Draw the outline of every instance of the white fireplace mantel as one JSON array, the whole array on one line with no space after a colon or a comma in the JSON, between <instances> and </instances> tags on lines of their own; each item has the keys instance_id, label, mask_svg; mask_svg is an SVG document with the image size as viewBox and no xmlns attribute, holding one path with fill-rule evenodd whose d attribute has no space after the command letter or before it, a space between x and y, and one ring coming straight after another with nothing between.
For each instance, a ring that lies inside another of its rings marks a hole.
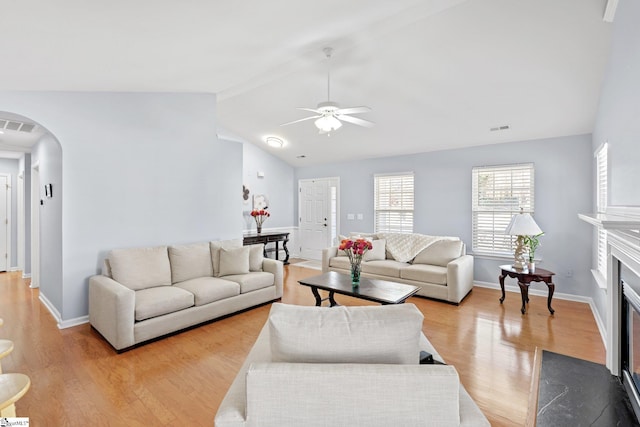
<instances>
[{"instance_id":1,"label":"white fireplace mantel","mask_svg":"<svg viewBox=\"0 0 640 427\"><path fill-rule=\"evenodd\" d=\"M620 317L621 295L619 283L619 276L618 261L623 264L640 276L640 207L609 207L605 214L578 214L579 218L595 226L607 230L607 252L608 256L607 291L607 306L606 321L607 325L606 350L606 365L613 375L621 375L620 358Z\"/></svg>"}]
</instances>

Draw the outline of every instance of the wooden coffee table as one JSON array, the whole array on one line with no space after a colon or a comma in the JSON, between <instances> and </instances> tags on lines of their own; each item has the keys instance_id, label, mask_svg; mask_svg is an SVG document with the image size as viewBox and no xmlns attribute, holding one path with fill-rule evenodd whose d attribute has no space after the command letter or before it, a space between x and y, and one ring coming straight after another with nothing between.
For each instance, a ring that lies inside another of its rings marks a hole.
<instances>
[{"instance_id":1,"label":"wooden coffee table","mask_svg":"<svg viewBox=\"0 0 640 427\"><path fill-rule=\"evenodd\" d=\"M401 304L405 302L407 298L417 293L420 288L416 286L387 281L361 277L360 283L358 287L354 289L349 275L339 273L331 271L320 275L310 277L299 281L300 285L309 286L316 300L316 306L320 306L323 300L318 291L319 289L329 291L328 299L331 307L338 305L333 297L335 293L341 294L379 303L384 305L389 304Z\"/></svg>"}]
</instances>

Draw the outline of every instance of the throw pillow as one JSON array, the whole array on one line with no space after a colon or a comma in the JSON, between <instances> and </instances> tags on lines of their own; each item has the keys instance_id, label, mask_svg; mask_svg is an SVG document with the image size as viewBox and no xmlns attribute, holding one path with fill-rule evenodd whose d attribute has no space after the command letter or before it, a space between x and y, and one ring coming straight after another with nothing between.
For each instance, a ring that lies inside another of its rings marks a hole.
<instances>
[{"instance_id":1,"label":"throw pillow","mask_svg":"<svg viewBox=\"0 0 640 427\"><path fill-rule=\"evenodd\" d=\"M460 257L463 251L463 242L460 240L440 240L423 249L413 260L413 264L425 264L446 267L449 262Z\"/></svg>"},{"instance_id":2,"label":"throw pillow","mask_svg":"<svg viewBox=\"0 0 640 427\"><path fill-rule=\"evenodd\" d=\"M264 258L264 244L255 244L249 246L250 250L249 261L250 267L249 265L249 270L255 272L259 271L263 271L262 265Z\"/></svg>"},{"instance_id":3,"label":"throw pillow","mask_svg":"<svg viewBox=\"0 0 640 427\"><path fill-rule=\"evenodd\" d=\"M412 304L378 306L332 307L315 307L288 305L280 303L273 303L268 322L269 326L272 357L273 362L314 363L372 363L395 364L417 364L419 360L419 347L423 318L422 313Z\"/></svg>"},{"instance_id":4,"label":"throw pillow","mask_svg":"<svg viewBox=\"0 0 640 427\"><path fill-rule=\"evenodd\" d=\"M211 255L209 244L205 242L196 244L173 246L169 247L169 257L171 264L172 283L176 283L200 277L209 277L213 276L213 271Z\"/></svg>"},{"instance_id":5,"label":"throw pillow","mask_svg":"<svg viewBox=\"0 0 640 427\"><path fill-rule=\"evenodd\" d=\"M225 248L220 248L220 276L243 274L247 274L251 271L249 270L250 266L249 263L250 247L248 246L243 246L243 247L226 250Z\"/></svg>"},{"instance_id":6,"label":"throw pillow","mask_svg":"<svg viewBox=\"0 0 640 427\"><path fill-rule=\"evenodd\" d=\"M384 260L386 252L386 240L382 239L377 240L372 241L373 248L365 253L363 257L363 261L367 261Z\"/></svg>"},{"instance_id":7,"label":"throw pillow","mask_svg":"<svg viewBox=\"0 0 640 427\"><path fill-rule=\"evenodd\" d=\"M339 247L342 241L349 238L349 237L342 235L338 235L337 240L337 246ZM337 256L347 256L345 251L338 249Z\"/></svg>"},{"instance_id":8,"label":"throw pillow","mask_svg":"<svg viewBox=\"0 0 640 427\"><path fill-rule=\"evenodd\" d=\"M218 241L214 241L210 242L211 256L212 259L213 273L215 277L220 277L219 267L220 249L224 247L226 249L238 248L243 246L243 242L242 239L231 239L233 240Z\"/></svg>"}]
</instances>

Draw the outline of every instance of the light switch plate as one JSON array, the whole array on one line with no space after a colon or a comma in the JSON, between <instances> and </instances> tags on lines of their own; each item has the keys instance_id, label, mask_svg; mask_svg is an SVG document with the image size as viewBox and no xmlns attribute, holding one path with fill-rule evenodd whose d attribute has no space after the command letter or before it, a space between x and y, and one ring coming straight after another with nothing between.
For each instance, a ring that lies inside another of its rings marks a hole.
<instances>
[{"instance_id":1,"label":"light switch plate","mask_svg":"<svg viewBox=\"0 0 640 427\"><path fill-rule=\"evenodd\" d=\"M351 213L347 214L347 219L349 220L353 220L355 219L355 215Z\"/></svg>"}]
</instances>

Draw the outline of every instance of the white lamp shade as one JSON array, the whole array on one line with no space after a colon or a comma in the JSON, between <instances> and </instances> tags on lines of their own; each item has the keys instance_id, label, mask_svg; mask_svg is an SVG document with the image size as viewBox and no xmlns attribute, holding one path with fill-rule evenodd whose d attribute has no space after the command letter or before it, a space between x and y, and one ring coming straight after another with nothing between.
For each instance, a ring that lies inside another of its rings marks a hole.
<instances>
[{"instance_id":1,"label":"white lamp shade","mask_svg":"<svg viewBox=\"0 0 640 427\"><path fill-rule=\"evenodd\" d=\"M534 236L542 233L542 231L529 213L520 213L513 216L510 222L505 231L505 233L511 235Z\"/></svg>"}]
</instances>

